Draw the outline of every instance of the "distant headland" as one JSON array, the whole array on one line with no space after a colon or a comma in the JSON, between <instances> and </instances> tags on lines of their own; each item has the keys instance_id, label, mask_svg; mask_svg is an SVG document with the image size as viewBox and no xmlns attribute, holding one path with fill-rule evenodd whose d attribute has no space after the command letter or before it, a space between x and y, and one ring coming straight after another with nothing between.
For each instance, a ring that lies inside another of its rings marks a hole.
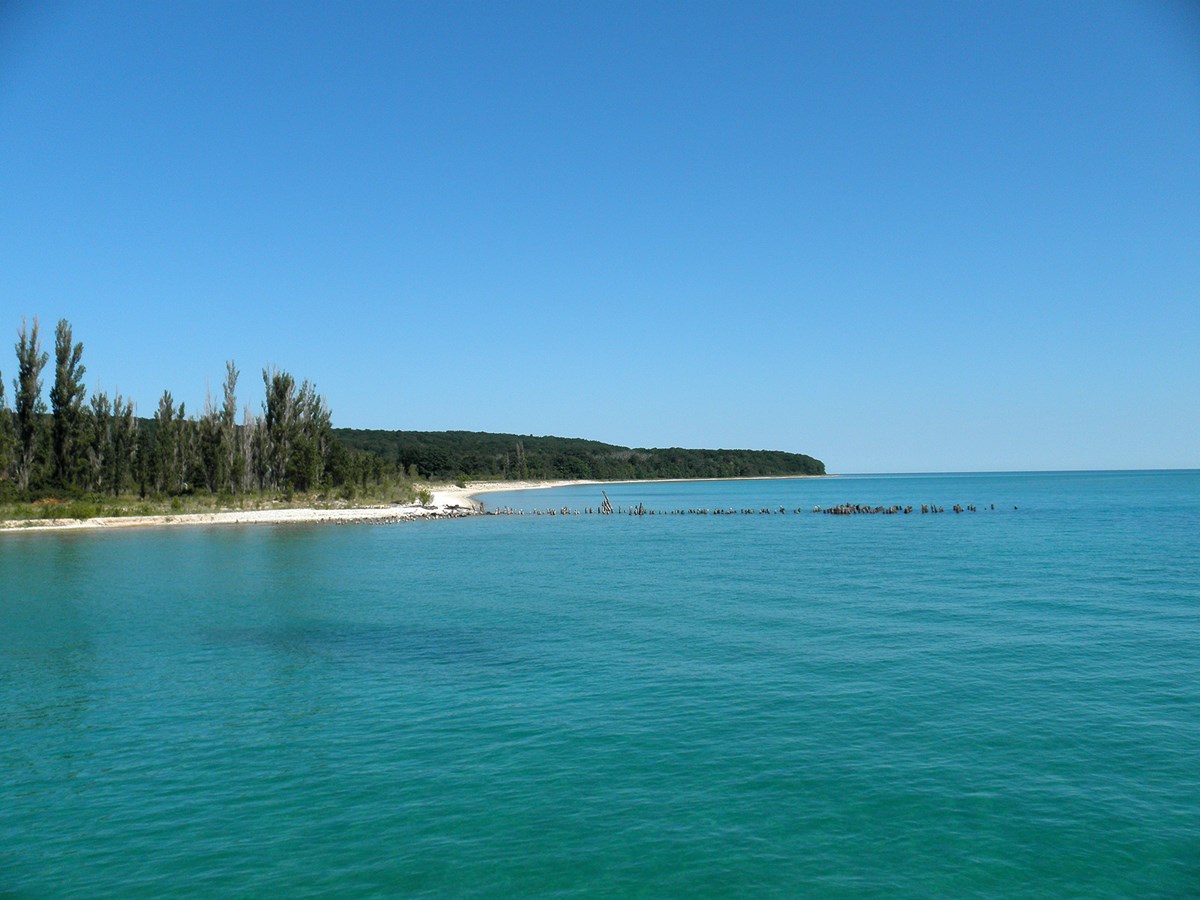
<instances>
[{"instance_id":1,"label":"distant headland","mask_svg":"<svg viewBox=\"0 0 1200 900\"><path fill-rule=\"evenodd\" d=\"M406 471L424 478L450 480L582 480L613 481L810 476L826 474L823 461L804 454L769 450L722 449L632 448L577 438L462 431L435 432L371 430L335 428L332 434L349 448L399 463Z\"/></svg>"}]
</instances>

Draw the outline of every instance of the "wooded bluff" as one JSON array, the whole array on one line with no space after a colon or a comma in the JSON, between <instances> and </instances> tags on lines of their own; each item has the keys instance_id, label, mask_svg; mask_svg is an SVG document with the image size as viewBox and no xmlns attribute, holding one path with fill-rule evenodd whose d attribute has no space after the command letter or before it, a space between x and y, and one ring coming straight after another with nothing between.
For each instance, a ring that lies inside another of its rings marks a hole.
<instances>
[{"instance_id":1,"label":"wooded bluff","mask_svg":"<svg viewBox=\"0 0 1200 900\"><path fill-rule=\"evenodd\" d=\"M703 478L824 475L824 462L804 454L765 450L693 449L674 448L652 449L624 447L585 439L461 431L432 432L369 430L334 428L333 435L350 449L373 454L414 474L433 479L566 479L633 480L664 478Z\"/></svg>"}]
</instances>

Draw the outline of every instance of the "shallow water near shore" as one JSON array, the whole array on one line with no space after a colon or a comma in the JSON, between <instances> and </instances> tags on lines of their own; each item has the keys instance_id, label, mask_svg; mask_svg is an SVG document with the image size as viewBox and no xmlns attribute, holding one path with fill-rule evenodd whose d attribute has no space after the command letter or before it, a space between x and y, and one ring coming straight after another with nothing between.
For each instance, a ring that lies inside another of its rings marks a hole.
<instances>
[{"instance_id":1,"label":"shallow water near shore","mask_svg":"<svg viewBox=\"0 0 1200 900\"><path fill-rule=\"evenodd\" d=\"M488 507L534 510L599 507L601 486L619 507L787 509L787 515L482 517L380 526L246 526L0 537L0 891L38 896L270 894L591 895L1196 896L1200 882L1200 472L852 476L828 479L583 486L482 496ZM808 510L840 503L944 505L942 515L824 516Z\"/></svg>"}]
</instances>

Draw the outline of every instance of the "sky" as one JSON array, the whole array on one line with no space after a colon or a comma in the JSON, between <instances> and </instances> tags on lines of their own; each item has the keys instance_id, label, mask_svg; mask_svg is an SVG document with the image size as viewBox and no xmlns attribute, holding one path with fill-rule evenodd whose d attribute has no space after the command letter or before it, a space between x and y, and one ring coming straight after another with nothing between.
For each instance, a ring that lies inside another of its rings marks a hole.
<instances>
[{"instance_id":1,"label":"sky","mask_svg":"<svg viewBox=\"0 0 1200 900\"><path fill-rule=\"evenodd\" d=\"M1200 467L1200 7L1181 0L713 3L595 2L0 2L0 367L11 403L17 329L36 316L52 350L54 323L66 317L83 345L88 390L121 391L149 416L165 388L193 412L220 389L227 358L241 368L240 402L258 409L267 365L315 382L342 427L553 434L629 445L776 449L813 454L834 473Z\"/></svg>"}]
</instances>

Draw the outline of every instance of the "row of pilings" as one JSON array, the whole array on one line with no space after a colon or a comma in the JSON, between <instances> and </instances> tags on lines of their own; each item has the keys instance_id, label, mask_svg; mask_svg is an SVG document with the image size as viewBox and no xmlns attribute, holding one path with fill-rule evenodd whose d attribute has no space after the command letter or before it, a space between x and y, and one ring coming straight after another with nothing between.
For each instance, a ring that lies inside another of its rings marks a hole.
<instances>
[{"instance_id":1,"label":"row of pilings","mask_svg":"<svg viewBox=\"0 0 1200 900\"><path fill-rule=\"evenodd\" d=\"M789 509L785 506L753 508L683 508L664 510L647 509L643 503L627 507L618 506L614 507L606 502L602 507L588 507L577 509L566 507L537 510L524 510L507 507L484 511L489 515L516 516L576 516L587 515L640 517L645 516L711 516L758 515L800 515L807 511L802 508ZM940 504L898 505L887 506L849 503L828 507L814 506L810 513L841 516L860 515L907 515L916 513L925 514L943 514L948 510ZM980 508L975 505L954 504L949 510L956 514L978 512ZM996 504L990 504L985 511L996 511Z\"/></svg>"}]
</instances>

